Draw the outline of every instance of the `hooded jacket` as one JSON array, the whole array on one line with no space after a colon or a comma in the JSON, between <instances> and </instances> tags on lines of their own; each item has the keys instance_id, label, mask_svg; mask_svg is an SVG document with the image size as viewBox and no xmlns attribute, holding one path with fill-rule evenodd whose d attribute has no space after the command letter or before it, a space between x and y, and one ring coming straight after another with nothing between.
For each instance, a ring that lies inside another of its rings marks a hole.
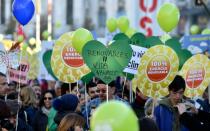
<instances>
[{"instance_id":1,"label":"hooded jacket","mask_svg":"<svg viewBox=\"0 0 210 131\"><path fill-rule=\"evenodd\" d=\"M168 99L170 98L164 98L164 99L160 101L158 106L155 108L154 113L155 119L158 126L160 130L161 131L187 131L189 130L182 125L181 124L179 120L179 113L177 108L173 106L170 100Z\"/></svg>"}]
</instances>

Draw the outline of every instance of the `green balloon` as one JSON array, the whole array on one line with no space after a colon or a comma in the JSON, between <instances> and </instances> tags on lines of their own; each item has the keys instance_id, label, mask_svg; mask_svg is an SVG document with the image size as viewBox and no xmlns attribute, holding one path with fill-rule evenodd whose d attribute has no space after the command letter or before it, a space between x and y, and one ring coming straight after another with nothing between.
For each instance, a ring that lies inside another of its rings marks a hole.
<instances>
[{"instance_id":1,"label":"green balloon","mask_svg":"<svg viewBox=\"0 0 210 131\"><path fill-rule=\"evenodd\" d=\"M79 54L83 53L82 52L83 47L88 41L93 40L93 36L92 36L91 32L86 29L82 28L77 29L73 34L72 39L72 45Z\"/></svg>"},{"instance_id":2,"label":"green balloon","mask_svg":"<svg viewBox=\"0 0 210 131\"><path fill-rule=\"evenodd\" d=\"M21 47L21 50L26 51L26 50L28 46L28 44L27 43L23 43Z\"/></svg>"},{"instance_id":3,"label":"green balloon","mask_svg":"<svg viewBox=\"0 0 210 131\"><path fill-rule=\"evenodd\" d=\"M165 3L160 9L157 15L157 20L159 24L163 31L168 32L172 31L177 25L179 21L180 15L179 9L176 7L177 6L171 3Z\"/></svg>"},{"instance_id":4,"label":"green balloon","mask_svg":"<svg viewBox=\"0 0 210 131\"><path fill-rule=\"evenodd\" d=\"M126 16L122 16L120 17L119 17L117 21L117 25L120 31L124 33L126 32L129 27L129 21L127 17Z\"/></svg>"},{"instance_id":5,"label":"green balloon","mask_svg":"<svg viewBox=\"0 0 210 131\"><path fill-rule=\"evenodd\" d=\"M55 25L56 28L60 28L61 26L61 22L59 21L58 20L55 24Z\"/></svg>"},{"instance_id":6,"label":"green balloon","mask_svg":"<svg viewBox=\"0 0 210 131\"><path fill-rule=\"evenodd\" d=\"M109 31L110 32L114 32L115 31L117 27L117 23L115 18L110 18L106 21L106 25Z\"/></svg>"},{"instance_id":7,"label":"green balloon","mask_svg":"<svg viewBox=\"0 0 210 131\"><path fill-rule=\"evenodd\" d=\"M176 53L178 50L181 50L181 44L178 39L174 38L168 40L165 42L165 46L166 45L170 47L175 50Z\"/></svg>"},{"instance_id":8,"label":"green balloon","mask_svg":"<svg viewBox=\"0 0 210 131\"><path fill-rule=\"evenodd\" d=\"M90 124L91 124L91 131L139 131L138 119L132 109L127 105L119 101L109 101L111 102L106 102L100 105L93 114Z\"/></svg>"},{"instance_id":9,"label":"green balloon","mask_svg":"<svg viewBox=\"0 0 210 131\"><path fill-rule=\"evenodd\" d=\"M23 35L19 35L17 39L19 43L20 42L23 42L24 38L24 36Z\"/></svg>"},{"instance_id":10,"label":"green balloon","mask_svg":"<svg viewBox=\"0 0 210 131\"><path fill-rule=\"evenodd\" d=\"M136 33L132 36L130 40L131 40L131 44L143 47L146 47L145 42L146 38L145 38L144 34L137 32L139 33Z\"/></svg>"},{"instance_id":11,"label":"green balloon","mask_svg":"<svg viewBox=\"0 0 210 131\"><path fill-rule=\"evenodd\" d=\"M128 40L129 39L128 36L127 36L123 33L120 33L116 34L113 38L113 40L124 40L122 39Z\"/></svg>"},{"instance_id":12,"label":"green balloon","mask_svg":"<svg viewBox=\"0 0 210 131\"><path fill-rule=\"evenodd\" d=\"M130 39L137 31L133 28L128 28L126 32L125 33Z\"/></svg>"},{"instance_id":13,"label":"green balloon","mask_svg":"<svg viewBox=\"0 0 210 131\"><path fill-rule=\"evenodd\" d=\"M130 73L123 72L121 76L126 77L126 79L130 80L130 81L134 78L134 74L130 74Z\"/></svg>"},{"instance_id":14,"label":"green balloon","mask_svg":"<svg viewBox=\"0 0 210 131\"><path fill-rule=\"evenodd\" d=\"M201 34L206 35L206 34L210 34L210 29L207 28L205 29L201 32Z\"/></svg>"},{"instance_id":15,"label":"green balloon","mask_svg":"<svg viewBox=\"0 0 210 131\"><path fill-rule=\"evenodd\" d=\"M51 62L52 50L47 50L43 55L42 59L45 66L49 74L56 80L58 80L56 76L54 74L51 66Z\"/></svg>"},{"instance_id":16,"label":"green balloon","mask_svg":"<svg viewBox=\"0 0 210 131\"><path fill-rule=\"evenodd\" d=\"M91 72L87 74L81 78L82 82L87 84L88 83L92 80L94 76L95 76L93 72Z\"/></svg>"},{"instance_id":17,"label":"green balloon","mask_svg":"<svg viewBox=\"0 0 210 131\"><path fill-rule=\"evenodd\" d=\"M179 63L179 70L181 70L181 69L184 64L192 55L192 53L186 49L185 49L178 51Z\"/></svg>"},{"instance_id":18,"label":"green balloon","mask_svg":"<svg viewBox=\"0 0 210 131\"><path fill-rule=\"evenodd\" d=\"M200 29L198 25L192 25L190 28L190 32L193 36L194 35L199 33Z\"/></svg>"},{"instance_id":19,"label":"green balloon","mask_svg":"<svg viewBox=\"0 0 210 131\"><path fill-rule=\"evenodd\" d=\"M156 45L160 45L163 44L161 40L160 41L159 37L155 36L150 36L152 37L148 37L145 41L145 44L146 48L149 48Z\"/></svg>"},{"instance_id":20,"label":"green balloon","mask_svg":"<svg viewBox=\"0 0 210 131\"><path fill-rule=\"evenodd\" d=\"M171 36L169 34L165 34L161 36L160 39L164 44L167 40L171 39Z\"/></svg>"},{"instance_id":21,"label":"green balloon","mask_svg":"<svg viewBox=\"0 0 210 131\"><path fill-rule=\"evenodd\" d=\"M47 40L49 35L49 32L46 30L42 32L42 35L43 39Z\"/></svg>"}]
</instances>

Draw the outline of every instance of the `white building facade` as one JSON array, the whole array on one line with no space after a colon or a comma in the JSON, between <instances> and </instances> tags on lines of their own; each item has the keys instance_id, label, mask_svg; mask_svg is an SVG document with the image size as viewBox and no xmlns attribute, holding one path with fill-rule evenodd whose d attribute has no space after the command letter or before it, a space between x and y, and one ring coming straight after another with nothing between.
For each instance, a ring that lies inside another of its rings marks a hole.
<instances>
[{"instance_id":1,"label":"white building facade","mask_svg":"<svg viewBox=\"0 0 210 131\"><path fill-rule=\"evenodd\" d=\"M65 32L72 31L80 27L84 27L90 30L96 32L97 36L101 37L105 36L106 28L106 19L112 17L117 18L120 16L125 15L129 18L130 22L130 27L132 27L143 33L147 34L153 32L149 35L160 35L163 33L159 27L156 18L157 11L164 2L171 2L175 3L180 6L188 7L192 7L192 0L52 0L52 27L53 35L55 39ZM12 18L14 20L12 13L12 4L13 0L0 0L0 33L5 33L9 28L13 28L10 26ZM47 27L48 3L49 0L41 0L41 31L46 30ZM31 36L35 36L35 30L36 18L35 20L36 14L33 18L24 28L26 35ZM189 31L190 21L188 20L185 24L185 33ZM33 0L35 5L36 5L37 0ZM178 31L174 30L175 34ZM17 22L16 25L17 28Z\"/></svg>"}]
</instances>

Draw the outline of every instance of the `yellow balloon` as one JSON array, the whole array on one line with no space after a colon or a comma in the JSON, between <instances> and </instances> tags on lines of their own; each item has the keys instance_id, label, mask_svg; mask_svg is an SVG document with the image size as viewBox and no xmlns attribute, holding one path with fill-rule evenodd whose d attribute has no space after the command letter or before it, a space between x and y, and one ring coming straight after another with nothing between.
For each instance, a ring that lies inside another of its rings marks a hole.
<instances>
[{"instance_id":1,"label":"yellow balloon","mask_svg":"<svg viewBox=\"0 0 210 131\"><path fill-rule=\"evenodd\" d=\"M4 47L6 50L6 51L10 50L10 49L12 46L14 42L15 41L8 40L4 39L6 40L2 40L2 42L4 46Z\"/></svg>"}]
</instances>

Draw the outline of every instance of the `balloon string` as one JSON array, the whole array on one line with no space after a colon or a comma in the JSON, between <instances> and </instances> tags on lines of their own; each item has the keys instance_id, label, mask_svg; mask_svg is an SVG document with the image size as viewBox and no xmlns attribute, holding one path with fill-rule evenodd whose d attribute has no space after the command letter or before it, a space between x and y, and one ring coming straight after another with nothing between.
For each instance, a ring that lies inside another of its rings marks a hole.
<instances>
[{"instance_id":1,"label":"balloon string","mask_svg":"<svg viewBox=\"0 0 210 131\"><path fill-rule=\"evenodd\" d=\"M10 81L10 77L9 76L10 72L9 68L10 62L8 54L9 54L6 50L6 55L5 53L6 57L7 60L8 57L8 63L6 60L6 63L5 63L7 68L6 75L7 79L7 83L11 82ZM7 100L7 97L5 97L5 100ZM7 96L7 93L4 95Z\"/></svg>"},{"instance_id":2,"label":"balloon string","mask_svg":"<svg viewBox=\"0 0 210 131\"><path fill-rule=\"evenodd\" d=\"M79 82L77 80L77 87L76 85L77 93L78 99L79 97Z\"/></svg>"},{"instance_id":3,"label":"balloon string","mask_svg":"<svg viewBox=\"0 0 210 131\"><path fill-rule=\"evenodd\" d=\"M107 92L106 97L108 103L109 96L108 98L108 91L109 93L108 87L108 83L106 86L107 90L106 94Z\"/></svg>"},{"instance_id":4,"label":"balloon string","mask_svg":"<svg viewBox=\"0 0 210 131\"><path fill-rule=\"evenodd\" d=\"M124 96L124 91L125 85L127 78L127 72L126 75L124 79L122 91L122 99Z\"/></svg>"},{"instance_id":5,"label":"balloon string","mask_svg":"<svg viewBox=\"0 0 210 131\"><path fill-rule=\"evenodd\" d=\"M130 95L129 93L130 98L129 99L131 104L133 101L133 95L132 86L132 82L130 80Z\"/></svg>"},{"instance_id":6,"label":"balloon string","mask_svg":"<svg viewBox=\"0 0 210 131\"><path fill-rule=\"evenodd\" d=\"M72 90L71 87L71 83L69 83L69 93L73 93L70 91Z\"/></svg>"},{"instance_id":7,"label":"balloon string","mask_svg":"<svg viewBox=\"0 0 210 131\"><path fill-rule=\"evenodd\" d=\"M20 93L21 89L20 86L20 82L21 70L19 73L19 78L18 82L19 80L18 87L18 103L20 104L21 103L20 98ZM19 114L18 116L20 108L19 107L17 112L16 119L16 124L15 131L17 131L18 124L18 120ZM20 67L20 64L22 60L22 55L23 55L21 50L20 55L20 59L18 63L19 67ZM19 68L19 69L20 69L21 68Z\"/></svg>"},{"instance_id":8,"label":"balloon string","mask_svg":"<svg viewBox=\"0 0 210 131\"><path fill-rule=\"evenodd\" d=\"M87 90L86 83L85 81L85 107L86 117L86 121L89 129L89 118L88 113L89 115L87 108L88 101L87 96L88 98L87 94Z\"/></svg>"}]
</instances>

